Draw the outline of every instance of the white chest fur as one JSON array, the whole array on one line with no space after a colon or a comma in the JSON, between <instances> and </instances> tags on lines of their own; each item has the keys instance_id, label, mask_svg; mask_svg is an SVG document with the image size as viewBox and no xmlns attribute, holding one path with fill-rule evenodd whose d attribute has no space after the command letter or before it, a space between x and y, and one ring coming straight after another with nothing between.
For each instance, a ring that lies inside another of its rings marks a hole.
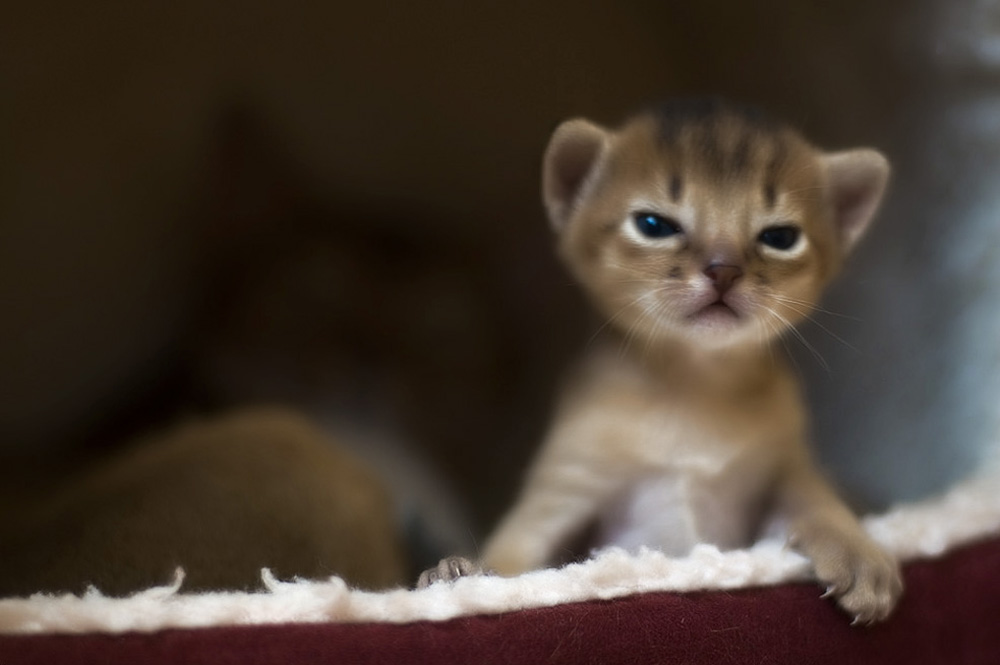
<instances>
[{"instance_id":1,"label":"white chest fur","mask_svg":"<svg viewBox=\"0 0 1000 665\"><path fill-rule=\"evenodd\" d=\"M606 507L600 518L600 542L604 545L616 545L634 551L644 546L660 550L670 555L685 555L696 543L711 543L728 550L745 544L751 539L759 517L763 480L758 473L747 473L746 466L732 462L715 475L686 471L666 471L661 474L638 479Z\"/></svg>"}]
</instances>

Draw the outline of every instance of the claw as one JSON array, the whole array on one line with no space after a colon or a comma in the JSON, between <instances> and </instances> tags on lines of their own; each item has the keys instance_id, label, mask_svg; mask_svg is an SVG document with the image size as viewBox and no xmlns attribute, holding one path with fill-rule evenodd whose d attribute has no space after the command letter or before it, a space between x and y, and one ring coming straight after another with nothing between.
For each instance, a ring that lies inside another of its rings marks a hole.
<instances>
[{"instance_id":1,"label":"claw","mask_svg":"<svg viewBox=\"0 0 1000 665\"><path fill-rule=\"evenodd\" d=\"M863 620L860 615L855 616L850 625L853 627L859 626L868 627L872 626L875 623L876 619L875 617Z\"/></svg>"},{"instance_id":2,"label":"claw","mask_svg":"<svg viewBox=\"0 0 1000 665\"><path fill-rule=\"evenodd\" d=\"M460 561L456 559L452 559L448 561L449 571L452 579L457 579L463 575L463 567Z\"/></svg>"}]
</instances>

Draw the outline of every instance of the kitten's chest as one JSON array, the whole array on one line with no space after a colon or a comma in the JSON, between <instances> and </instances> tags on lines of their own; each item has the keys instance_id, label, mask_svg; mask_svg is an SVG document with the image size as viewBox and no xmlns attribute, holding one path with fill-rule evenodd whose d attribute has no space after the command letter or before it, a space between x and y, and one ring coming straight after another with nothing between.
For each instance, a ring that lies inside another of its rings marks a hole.
<instances>
[{"instance_id":1,"label":"kitten's chest","mask_svg":"<svg viewBox=\"0 0 1000 665\"><path fill-rule=\"evenodd\" d=\"M623 481L620 490L601 512L601 532L603 543L634 549L644 545L675 555L686 553L695 543L712 543L724 548L742 547L750 541L759 522L763 502L786 442L796 439L801 418L796 398L779 384L763 385L759 390L733 394L700 394L680 386L652 392L624 404L620 415L623 429L618 443Z\"/></svg>"},{"instance_id":2,"label":"kitten's chest","mask_svg":"<svg viewBox=\"0 0 1000 665\"><path fill-rule=\"evenodd\" d=\"M657 473L634 478L604 509L600 517L600 540L602 545L616 545L634 551L643 546L661 550L670 555L684 555L697 543L712 543L726 550L743 546L751 541L760 520L763 500L771 471L765 460L757 458L736 458L712 468L667 468Z\"/></svg>"}]
</instances>

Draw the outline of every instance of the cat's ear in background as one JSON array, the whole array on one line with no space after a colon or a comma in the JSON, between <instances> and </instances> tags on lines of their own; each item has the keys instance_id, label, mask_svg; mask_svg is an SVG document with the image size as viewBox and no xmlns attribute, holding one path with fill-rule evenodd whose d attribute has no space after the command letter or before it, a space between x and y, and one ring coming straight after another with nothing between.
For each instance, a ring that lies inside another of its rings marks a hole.
<instances>
[{"instance_id":1,"label":"cat's ear in background","mask_svg":"<svg viewBox=\"0 0 1000 665\"><path fill-rule=\"evenodd\" d=\"M847 254L868 227L883 197L891 170L888 160L878 151L867 148L862 148L825 154L821 159L824 169L842 252Z\"/></svg>"},{"instance_id":2,"label":"cat's ear in background","mask_svg":"<svg viewBox=\"0 0 1000 665\"><path fill-rule=\"evenodd\" d=\"M561 231L569 220L578 201L607 148L610 136L609 131L589 121L582 119L573 119L563 122L553 133L544 155L542 185L543 199L551 224L556 231Z\"/></svg>"}]
</instances>

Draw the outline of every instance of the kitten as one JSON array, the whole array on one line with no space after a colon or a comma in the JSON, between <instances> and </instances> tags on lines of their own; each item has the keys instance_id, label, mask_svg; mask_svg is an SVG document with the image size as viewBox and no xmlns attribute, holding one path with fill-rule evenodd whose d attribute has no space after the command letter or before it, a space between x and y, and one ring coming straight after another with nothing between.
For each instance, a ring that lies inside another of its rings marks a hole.
<instances>
[{"instance_id":1,"label":"kitten","mask_svg":"<svg viewBox=\"0 0 1000 665\"><path fill-rule=\"evenodd\" d=\"M890 173L885 157L867 148L826 154L811 145L796 132L750 111L715 101L676 102L639 114L615 132L577 118L557 128L544 156L543 197L562 258L608 321L606 339L594 345L563 397L554 422L518 500L486 545L481 566L509 576L551 564L567 541L595 521L599 545L648 546L679 556L701 541L732 549L750 543L768 521L784 523L791 544L811 559L819 580L859 624L882 620L890 614L903 588L897 563L871 540L814 466L806 444L806 413L796 379L771 347L795 323L806 317L875 213ZM476 569L469 561L447 560L422 576L422 585Z\"/></svg>"}]
</instances>

